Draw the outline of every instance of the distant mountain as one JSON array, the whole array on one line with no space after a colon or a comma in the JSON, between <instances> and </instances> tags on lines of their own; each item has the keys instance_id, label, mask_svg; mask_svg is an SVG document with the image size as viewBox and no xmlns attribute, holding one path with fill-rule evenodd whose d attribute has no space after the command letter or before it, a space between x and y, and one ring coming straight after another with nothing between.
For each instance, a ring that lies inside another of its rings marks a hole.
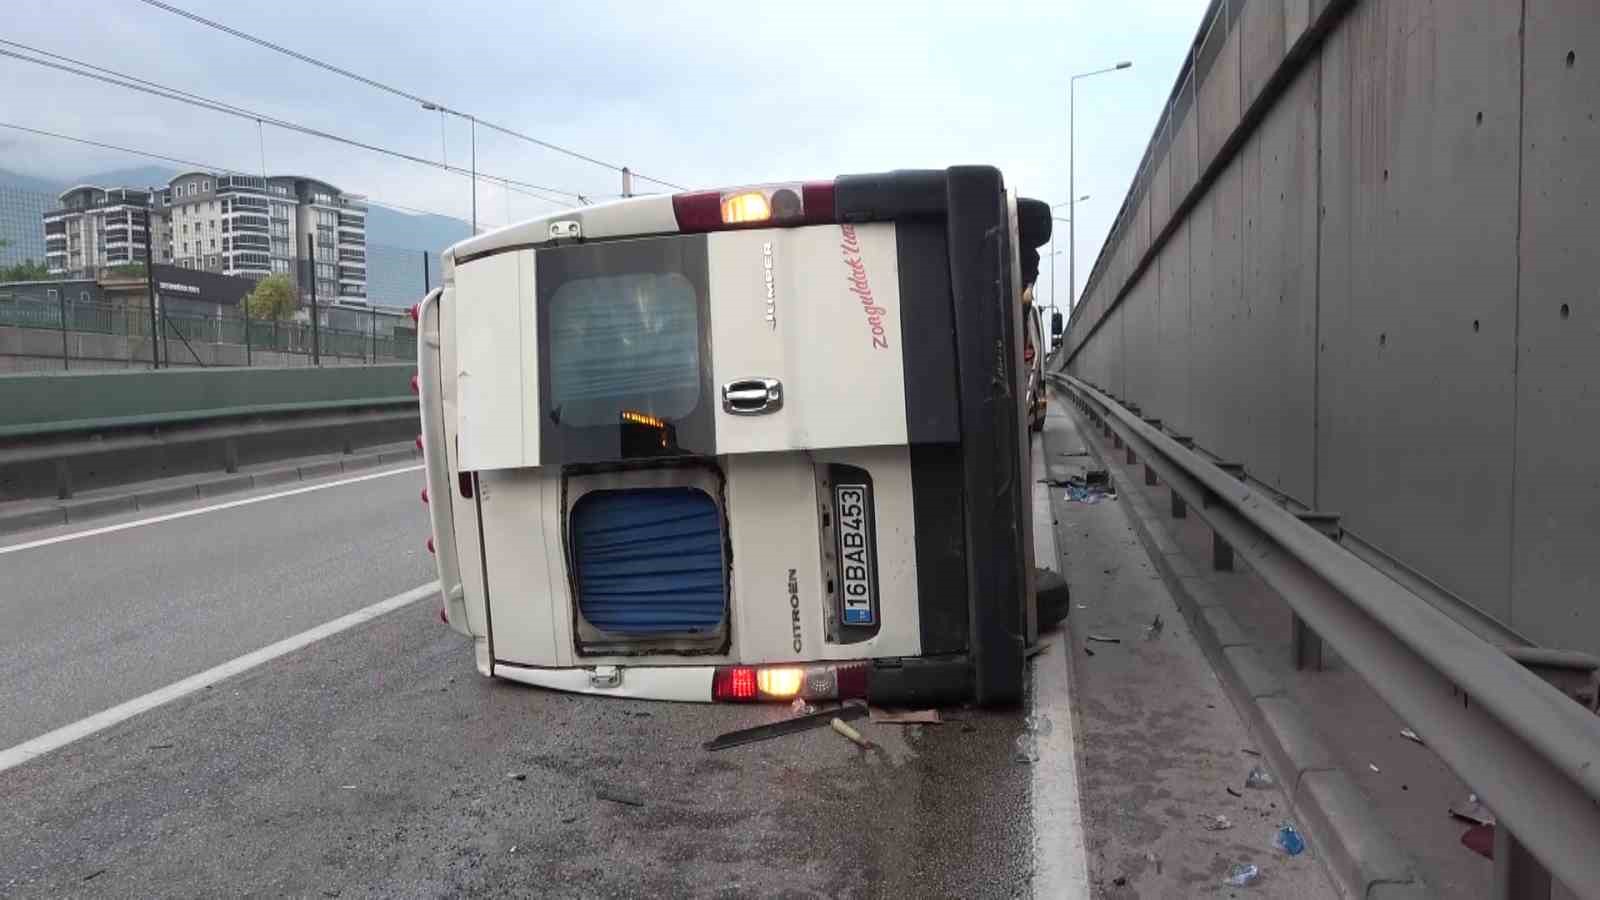
<instances>
[{"instance_id":1,"label":"distant mountain","mask_svg":"<svg viewBox=\"0 0 1600 900\"><path fill-rule=\"evenodd\" d=\"M369 245L440 252L457 242L470 236L469 224L448 217L426 214L419 215L404 213L374 205L369 207L367 218L367 236Z\"/></svg>"},{"instance_id":2,"label":"distant mountain","mask_svg":"<svg viewBox=\"0 0 1600 900\"><path fill-rule=\"evenodd\" d=\"M47 195L53 198L66 187L52 179L36 176L27 175L0 168L0 186L11 188L21 191Z\"/></svg>"},{"instance_id":3,"label":"distant mountain","mask_svg":"<svg viewBox=\"0 0 1600 900\"><path fill-rule=\"evenodd\" d=\"M143 188L164 186L173 178L180 174L179 170L168 167L146 165L121 168L87 175L75 180L72 184L91 184L103 187L120 187Z\"/></svg>"}]
</instances>

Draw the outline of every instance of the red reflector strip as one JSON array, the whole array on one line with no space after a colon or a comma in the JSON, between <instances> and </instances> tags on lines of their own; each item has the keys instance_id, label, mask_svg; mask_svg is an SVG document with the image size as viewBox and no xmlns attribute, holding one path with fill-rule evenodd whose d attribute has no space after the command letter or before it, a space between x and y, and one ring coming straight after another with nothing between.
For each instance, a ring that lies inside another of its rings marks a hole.
<instances>
[{"instance_id":1,"label":"red reflector strip","mask_svg":"<svg viewBox=\"0 0 1600 900\"><path fill-rule=\"evenodd\" d=\"M714 701L729 702L750 701L756 699L758 691L756 670L751 667L720 667L714 672L712 697Z\"/></svg>"},{"instance_id":2,"label":"red reflector strip","mask_svg":"<svg viewBox=\"0 0 1600 900\"><path fill-rule=\"evenodd\" d=\"M837 219L835 210L833 182L810 182L802 185L802 193L804 209L804 224L810 225L834 223Z\"/></svg>"},{"instance_id":3,"label":"red reflector strip","mask_svg":"<svg viewBox=\"0 0 1600 900\"><path fill-rule=\"evenodd\" d=\"M715 231L723 229L721 207L721 193L716 191L675 194L672 199L675 217L680 231L685 233Z\"/></svg>"},{"instance_id":4,"label":"red reflector strip","mask_svg":"<svg viewBox=\"0 0 1600 900\"><path fill-rule=\"evenodd\" d=\"M837 667L837 699L864 699L868 697L869 677L869 666L865 664L841 665Z\"/></svg>"}]
</instances>

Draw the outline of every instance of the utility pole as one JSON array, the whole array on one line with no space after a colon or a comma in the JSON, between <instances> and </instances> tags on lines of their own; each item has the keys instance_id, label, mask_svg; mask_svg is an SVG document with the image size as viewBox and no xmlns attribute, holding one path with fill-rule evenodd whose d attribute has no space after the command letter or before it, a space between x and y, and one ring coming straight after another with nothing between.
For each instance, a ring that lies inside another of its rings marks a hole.
<instances>
[{"instance_id":1,"label":"utility pole","mask_svg":"<svg viewBox=\"0 0 1600 900\"><path fill-rule=\"evenodd\" d=\"M315 245L316 239L315 228L312 233L307 235L309 280L310 286L311 320L313 341L312 346L313 366L320 366L320 348L319 317L316 286L317 279Z\"/></svg>"}]
</instances>

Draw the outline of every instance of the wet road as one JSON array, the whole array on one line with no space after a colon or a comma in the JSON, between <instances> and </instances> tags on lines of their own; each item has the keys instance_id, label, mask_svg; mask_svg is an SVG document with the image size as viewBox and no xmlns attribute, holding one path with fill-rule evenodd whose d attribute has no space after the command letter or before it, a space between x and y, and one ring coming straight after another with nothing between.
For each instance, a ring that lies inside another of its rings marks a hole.
<instances>
[{"instance_id":1,"label":"wet road","mask_svg":"<svg viewBox=\"0 0 1600 900\"><path fill-rule=\"evenodd\" d=\"M412 604L0 772L0 896L207 896L239 894L342 897L479 895L624 896L1015 896L1028 894L1034 865L1029 768L1010 758L1023 714L954 710L944 726L860 725L881 748L865 753L826 730L708 754L699 744L718 733L784 714L773 708L662 704L567 696L480 678L467 641L439 624L432 599ZM157 675L182 677L247 644L262 645L307 620L308 595L326 619L384 598L372 588L351 592L327 566L278 567L276 588L253 592L248 603L218 603L210 591L170 591L158 576L85 582L83 559L113 553L107 535L72 542L75 553L24 551L0 556L8 579L29 578L31 600L7 590L0 609L20 626L60 622L49 601L58 587L87 621L117 620L119 609L162 608L162 616L121 616L120 645L140 649ZM291 527L363 576L417 582L413 552L424 533L414 476L402 475L119 533L138 536L138 555L187 554L196 582L240 583L237 554L212 552L232 532ZM15 740L146 687L80 658L64 680L44 661L4 670L0 694ZM364 526L323 508L368 509L388 524ZM157 634L174 623L188 629L178 641ZM29 687L48 682L49 698L33 700ZM84 639L102 647L98 625Z\"/></svg>"}]
</instances>

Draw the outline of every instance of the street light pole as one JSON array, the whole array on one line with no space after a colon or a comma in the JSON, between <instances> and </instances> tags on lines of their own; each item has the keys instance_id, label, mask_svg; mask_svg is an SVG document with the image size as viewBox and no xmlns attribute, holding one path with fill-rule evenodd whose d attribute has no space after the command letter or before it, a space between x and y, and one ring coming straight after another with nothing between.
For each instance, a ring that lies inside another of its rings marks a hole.
<instances>
[{"instance_id":1,"label":"street light pole","mask_svg":"<svg viewBox=\"0 0 1600 900\"><path fill-rule=\"evenodd\" d=\"M1076 82L1080 79L1132 67L1131 61L1123 61L1109 67L1072 76L1069 80L1069 246L1069 286L1068 313L1070 317L1076 298L1075 265L1075 225L1071 220L1075 220L1075 140L1076 136L1075 121L1075 92Z\"/></svg>"},{"instance_id":2,"label":"street light pole","mask_svg":"<svg viewBox=\"0 0 1600 900\"><path fill-rule=\"evenodd\" d=\"M1052 226L1051 241L1051 305L1052 312L1058 311L1055 271L1055 258L1060 252L1055 249L1056 231ZM1071 224L1071 219L1066 217L1052 216L1052 221ZM1072 200L1051 205L1051 210L1071 205ZM1088 194L1076 197L1076 202L1082 202L1091 198Z\"/></svg>"}]
</instances>

